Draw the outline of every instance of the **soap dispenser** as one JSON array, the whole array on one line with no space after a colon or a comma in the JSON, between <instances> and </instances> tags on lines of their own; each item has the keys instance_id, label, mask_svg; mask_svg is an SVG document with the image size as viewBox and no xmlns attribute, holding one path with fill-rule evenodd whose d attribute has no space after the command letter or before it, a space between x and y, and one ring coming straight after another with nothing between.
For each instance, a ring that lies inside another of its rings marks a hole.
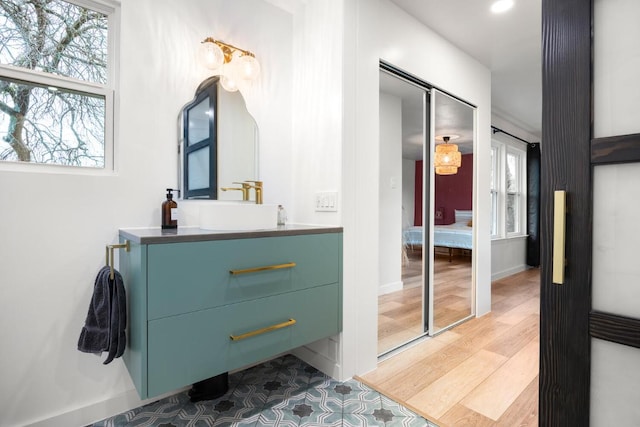
<instances>
[{"instance_id":1,"label":"soap dispenser","mask_svg":"<svg viewBox=\"0 0 640 427\"><path fill-rule=\"evenodd\" d=\"M178 225L178 217L177 202L173 200L173 196L172 191L180 192L180 190L176 190L168 188L167 190L166 199L162 204L161 210L162 212L162 222L161 229L177 229Z\"/></svg>"},{"instance_id":2,"label":"soap dispenser","mask_svg":"<svg viewBox=\"0 0 640 427\"><path fill-rule=\"evenodd\" d=\"M277 225L285 225L287 220L287 216L286 211L282 205L278 205L277 218Z\"/></svg>"}]
</instances>

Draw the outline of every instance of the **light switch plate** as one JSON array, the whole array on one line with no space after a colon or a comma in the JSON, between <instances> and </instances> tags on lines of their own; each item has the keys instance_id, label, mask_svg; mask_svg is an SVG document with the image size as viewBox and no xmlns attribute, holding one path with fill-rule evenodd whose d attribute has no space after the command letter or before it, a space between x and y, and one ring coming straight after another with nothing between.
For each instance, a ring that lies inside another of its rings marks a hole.
<instances>
[{"instance_id":1,"label":"light switch plate","mask_svg":"<svg viewBox=\"0 0 640 427\"><path fill-rule=\"evenodd\" d=\"M316 192L315 203L315 211L318 212L338 212L338 192L326 191L328 192Z\"/></svg>"}]
</instances>

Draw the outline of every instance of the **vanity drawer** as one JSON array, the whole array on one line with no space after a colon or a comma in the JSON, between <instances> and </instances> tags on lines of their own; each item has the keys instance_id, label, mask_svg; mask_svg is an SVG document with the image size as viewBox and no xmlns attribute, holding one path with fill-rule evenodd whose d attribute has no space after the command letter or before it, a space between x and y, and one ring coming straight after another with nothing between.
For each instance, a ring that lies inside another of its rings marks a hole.
<instances>
[{"instance_id":1,"label":"vanity drawer","mask_svg":"<svg viewBox=\"0 0 640 427\"><path fill-rule=\"evenodd\" d=\"M267 297L171 317L150 321L148 325L148 396L154 396L230 370L236 369L286 351L338 333L341 329L340 318L340 285L337 283L275 296ZM234 341L230 339L231 334L236 336L286 322L290 319L295 319L295 324Z\"/></svg>"},{"instance_id":2,"label":"vanity drawer","mask_svg":"<svg viewBox=\"0 0 640 427\"><path fill-rule=\"evenodd\" d=\"M336 233L215 241L148 245L148 316L150 320L288 292L338 282L341 253L341 234ZM229 271L281 265L295 262L294 267L269 270L233 275Z\"/></svg>"}]
</instances>

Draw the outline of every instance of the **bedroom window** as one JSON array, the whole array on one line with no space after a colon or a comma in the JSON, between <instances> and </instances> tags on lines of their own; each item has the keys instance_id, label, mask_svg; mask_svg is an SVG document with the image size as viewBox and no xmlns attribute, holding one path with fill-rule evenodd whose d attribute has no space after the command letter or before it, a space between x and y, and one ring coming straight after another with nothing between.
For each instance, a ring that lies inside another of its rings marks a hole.
<instances>
[{"instance_id":1,"label":"bedroom window","mask_svg":"<svg viewBox=\"0 0 640 427\"><path fill-rule=\"evenodd\" d=\"M520 232L520 207L521 193L520 189L521 161L519 154L507 150L505 167L505 181L506 197L505 201L506 213L506 231L508 235Z\"/></svg>"},{"instance_id":2,"label":"bedroom window","mask_svg":"<svg viewBox=\"0 0 640 427\"><path fill-rule=\"evenodd\" d=\"M115 39L117 24L117 3L106 0L51 0L40 2L26 2L22 0L3 0L0 4L0 161L15 164L42 164L100 169L112 168L114 100Z\"/></svg>"},{"instance_id":3,"label":"bedroom window","mask_svg":"<svg viewBox=\"0 0 640 427\"><path fill-rule=\"evenodd\" d=\"M491 237L498 237L498 208L499 192L498 177L499 171L498 166L499 152L498 147L492 146L491 153L491 162L492 166L491 173L491 210L492 214L491 218Z\"/></svg>"},{"instance_id":4,"label":"bedroom window","mask_svg":"<svg viewBox=\"0 0 640 427\"><path fill-rule=\"evenodd\" d=\"M491 195L492 217L492 238L499 238L511 237L523 235L525 229L524 225L526 210L524 205L526 197L524 193L525 185L525 172L526 152L503 143L494 141L492 147Z\"/></svg>"}]
</instances>

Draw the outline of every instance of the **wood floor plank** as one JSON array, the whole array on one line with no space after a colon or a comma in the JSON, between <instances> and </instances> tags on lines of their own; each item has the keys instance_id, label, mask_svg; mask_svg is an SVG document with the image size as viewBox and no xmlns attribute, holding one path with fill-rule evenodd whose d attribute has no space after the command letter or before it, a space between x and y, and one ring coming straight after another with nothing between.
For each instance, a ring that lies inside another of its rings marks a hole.
<instances>
[{"instance_id":1,"label":"wood floor plank","mask_svg":"<svg viewBox=\"0 0 640 427\"><path fill-rule=\"evenodd\" d=\"M361 380L370 386L432 420L441 427L454 426L538 426L538 373L539 308L540 294L538 269L531 269L492 283L492 312L482 317L472 319L404 351L380 363L377 369L366 374ZM440 380L482 351L487 351L508 359L481 383L458 400L439 419L428 414L416 396L439 380L443 387L447 381ZM441 282L441 289L448 289L449 295L460 296L466 295L450 281L459 275L459 269L445 265L444 270L450 277ZM466 407L467 400L483 400L488 409ZM410 297L397 295L388 301L407 302ZM394 319L386 318L382 323L393 322ZM501 413L497 421L486 414L496 416ZM455 257L452 265L459 261ZM397 330L407 330L399 326ZM413 398L414 405L408 403ZM483 398L476 397L483 394Z\"/></svg>"},{"instance_id":2,"label":"wood floor plank","mask_svg":"<svg viewBox=\"0 0 640 427\"><path fill-rule=\"evenodd\" d=\"M539 315L540 302L539 298L533 297L532 298L513 308L507 311L503 314L497 314L498 318L501 322L510 324L515 325L521 322L525 318L532 314Z\"/></svg>"},{"instance_id":3,"label":"wood floor plank","mask_svg":"<svg viewBox=\"0 0 640 427\"><path fill-rule=\"evenodd\" d=\"M539 343L537 337L505 363L492 375L464 398L460 403L468 408L496 421L500 418L507 409L527 387L533 379L537 376L539 359Z\"/></svg>"},{"instance_id":4,"label":"wood floor plank","mask_svg":"<svg viewBox=\"0 0 640 427\"><path fill-rule=\"evenodd\" d=\"M407 400L409 404L421 408L428 414L436 418L440 418L465 396L481 383L509 359L504 356L484 350L481 350L445 374L415 395Z\"/></svg>"},{"instance_id":5,"label":"wood floor plank","mask_svg":"<svg viewBox=\"0 0 640 427\"><path fill-rule=\"evenodd\" d=\"M507 332L483 348L486 350L510 357L514 355L533 340L537 338L539 334L539 315L534 314L530 314L519 323L510 328Z\"/></svg>"},{"instance_id":6,"label":"wood floor plank","mask_svg":"<svg viewBox=\"0 0 640 427\"><path fill-rule=\"evenodd\" d=\"M380 384L383 389L405 401L419 393L426 385L430 384L438 379L473 355L474 351L458 348L453 345L449 345L437 352L426 357L420 361L404 370L386 381Z\"/></svg>"},{"instance_id":7,"label":"wood floor plank","mask_svg":"<svg viewBox=\"0 0 640 427\"><path fill-rule=\"evenodd\" d=\"M468 427L472 426L477 427L492 427L495 425L494 421L476 412L471 410L460 404L456 404L453 408L449 410L446 414L437 420L442 426L453 427ZM515 424L510 427L516 426Z\"/></svg>"},{"instance_id":8,"label":"wood floor plank","mask_svg":"<svg viewBox=\"0 0 640 427\"><path fill-rule=\"evenodd\" d=\"M501 417L498 421L497 426L502 427L510 427L514 426L525 427L537 427L539 423L538 420L538 402L539 378L537 375Z\"/></svg>"},{"instance_id":9,"label":"wood floor plank","mask_svg":"<svg viewBox=\"0 0 640 427\"><path fill-rule=\"evenodd\" d=\"M416 337L417 333L415 329L403 329L399 330L393 330L393 333L385 337L379 337L378 342L378 353L382 353L391 348L403 343L408 342Z\"/></svg>"},{"instance_id":10,"label":"wood floor plank","mask_svg":"<svg viewBox=\"0 0 640 427\"><path fill-rule=\"evenodd\" d=\"M392 380L397 377L398 373L404 371L406 367L415 365L430 355L438 352L447 346L447 343L433 339L428 339L394 356L379 363L377 369L362 376L365 380L374 383L383 383Z\"/></svg>"}]
</instances>

